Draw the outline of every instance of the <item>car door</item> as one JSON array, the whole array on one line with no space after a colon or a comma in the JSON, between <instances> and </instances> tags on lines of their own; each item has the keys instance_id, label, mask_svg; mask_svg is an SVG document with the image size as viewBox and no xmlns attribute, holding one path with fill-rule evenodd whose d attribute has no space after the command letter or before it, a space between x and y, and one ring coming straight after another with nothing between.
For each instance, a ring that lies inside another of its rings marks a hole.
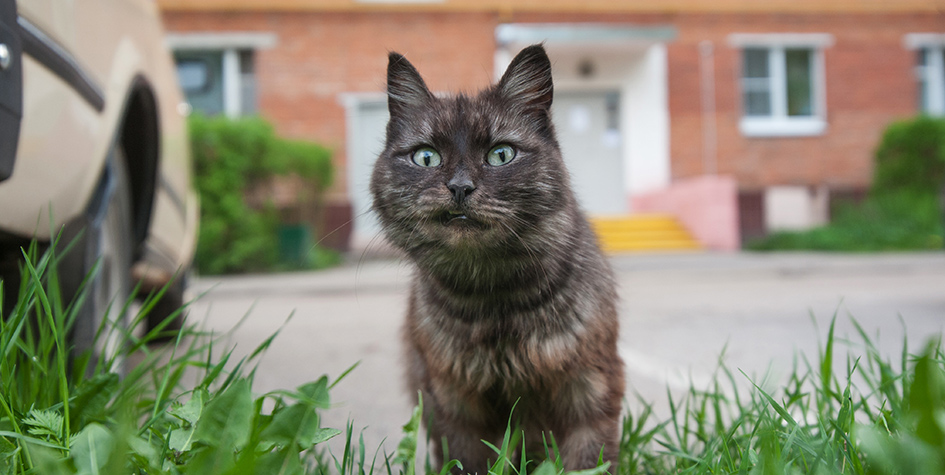
<instances>
[{"instance_id":1,"label":"car door","mask_svg":"<svg viewBox=\"0 0 945 475\"><path fill-rule=\"evenodd\" d=\"M7 179L12 174L13 164L16 154L22 111L22 85L21 42L17 32L17 22L16 3L11 0L2 0L0 4L0 181Z\"/></svg>"}]
</instances>

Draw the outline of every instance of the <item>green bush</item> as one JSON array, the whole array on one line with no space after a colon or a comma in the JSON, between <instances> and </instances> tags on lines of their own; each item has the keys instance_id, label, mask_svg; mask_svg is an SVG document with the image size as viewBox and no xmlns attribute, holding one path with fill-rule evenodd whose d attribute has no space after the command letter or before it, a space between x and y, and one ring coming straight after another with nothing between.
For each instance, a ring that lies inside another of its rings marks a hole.
<instances>
[{"instance_id":1,"label":"green bush","mask_svg":"<svg viewBox=\"0 0 945 475\"><path fill-rule=\"evenodd\" d=\"M914 119L895 122L886 129L875 156L874 180L872 190L873 194L895 193L904 191L920 194L937 195L945 184L945 119L921 116Z\"/></svg>"},{"instance_id":2,"label":"green bush","mask_svg":"<svg viewBox=\"0 0 945 475\"><path fill-rule=\"evenodd\" d=\"M767 237L747 244L746 248L753 250L885 251L904 250L941 249L945 238L944 220L941 198L945 184L945 120L923 117L892 123L885 132L875 155L874 180L868 198L859 204L847 203L837 205L832 221L829 225L802 232L777 232Z\"/></svg>"},{"instance_id":3,"label":"green bush","mask_svg":"<svg viewBox=\"0 0 945 475\"><path fill-rule=\"evenodd\" d=\"M926 194L901 191L872 196L862 203L840 203L834 211L834 218L829 225L802 232L777 232L763 239L749 243L746 247L751 250L765 251L780 250L852 251L857 252L938 249L942 247L944 234L940 206Z\"/></svg>"},{"instance_id":4,"label":"green bush","mask_svg":"<svg viewBox=\"0 0 945 475\"><path fill-rule=\"evenodd\" d=\"M195 260L196 266L201 273L214 274L267 271L276 268L279 263L278 212L270 202L252 206L247 202L247 195L275 175L295 175L305 179L313 193L312 200L317 202L321 192L331 184L333 173L329 150L313 143L277 138L270 123L260 118L228 119L224 117L206 117L195 113L189 121L192 150L195 166L195 179L201 202L201 225ZM293 267L311 267L314 262L307 262Z\"/></svg>"}]
</instances>

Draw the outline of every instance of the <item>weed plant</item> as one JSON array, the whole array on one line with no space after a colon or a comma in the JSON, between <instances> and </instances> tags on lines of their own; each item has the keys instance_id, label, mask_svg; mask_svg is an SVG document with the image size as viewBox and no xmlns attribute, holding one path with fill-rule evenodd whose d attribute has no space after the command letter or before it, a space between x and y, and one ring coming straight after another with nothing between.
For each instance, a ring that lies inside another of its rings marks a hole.
<instances>
[{"instance_id":1,"label":"weed plant","mask_svg":"<svg viewBox=\"0 0 945 475\"><path fill-rule=\"evenodd\" d=\"M319 414L330 406L330 391L345 375L332 382L326 376L294 389L257 394L252 391L256 363L278 334L271 335L247 357L234 362L231 350L219 350L221 338L187 326L171 344L155 349L150 343L162 334L160 327L141 337L119 328L103 327L100 337L119 331L124 342L116 354L95 358L70 352L68 334L79 302L63 303L56 281L56 255L48 253L39 257L35 246L24 252L23 284L15 296L0 285L0 297L17 299L12 314L0 317L0 474L235 474L400 475L435 474L429 460L418 460L418 444L422 443L422 403L414 411L393 454L367 448L350 423L342 429L321 427ZM945 474L945 357L940 340L931 342L914 356L905 338L894 362L883 356L866 330L853 323L859 338L855 345L834 335L835 316L815 360L798 354L793 371L776 390L722 364L709 388L691 387L685 395L668 394L669 418L657 418L654 407L642 401L628 403L616 466L604 464L577 475L637 474ZM510 424L491 462L491 475L559 475L564 473L551 433L546 441L546 461L518 458L523 436ZM143 322L155 299L151 297L136 312L133 324ZM342 436L344 448L337 454L326 449L324 442ZM114 369L133 358L140 361L120 376ZM455 461L447 464L437 475L460 469Z\"/></svg>"},{"instance_id":2,"label":"weed plant","mask_svg":"<svg viewBox=\"0 0 945 475\"><path fill-rule=\"evenodd\" d=\"M123 343L115 353L96 357L72 352L68 337L83 295L69 305L61 299L56 276L56 256L52 250L38 257L36 245L26 251L19 294L10 296L0 284L0 299L15 298L16 303L10 315L0 315L0 474L286 474L321 473L312 468L318 445L342 432L320 426L319 411L330 407L329 391L333 385L326 376L297 388L256 395L251 390L255 370L252 366L277 335L267 338L248 357L232 362L232 351L219 351L221 338L189 327L179 332L171 345L154 350L151 343L166 336L162 330L183 308L141 338L126 329L140 326L162 294L152 295L143 303L128 326L103 325L96 338L109 339L115 331ZM131 309L131 302L113 302ZM133 359L139 362L123 371ZM195 384L183 384L193 378Z\"/></svg>"}]
</instances>

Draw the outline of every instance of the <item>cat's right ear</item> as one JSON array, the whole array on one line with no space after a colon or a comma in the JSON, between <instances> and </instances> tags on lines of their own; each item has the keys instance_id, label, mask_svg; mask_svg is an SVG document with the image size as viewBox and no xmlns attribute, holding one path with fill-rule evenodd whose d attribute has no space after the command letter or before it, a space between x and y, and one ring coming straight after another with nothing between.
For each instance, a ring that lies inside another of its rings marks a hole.
<instances>
[{"instance_id":1,"label":"cat's right ear","mask_svg":"<svg viewBox=\"0 0 945 475\"><path fill-rule=\"evenodd\" d=\"M416 68L403 56L394 52L390 52L387 76L388 107L391 116L395 116L407 109L424 105L434 98Z\"/></svg>"},{"instance_id":2,"label":"cat's right ear","mask_svg":"<svg viewBox=\"0 0 945 475\"><path fill-rule=\"evenodd\" d=\"M498 90L508 99L531 108L547 111L551 108L554 90L552 81L551 64L542 44L537 44L525 48L513 59L498 84Z\"/></svg>"}]
</instances>

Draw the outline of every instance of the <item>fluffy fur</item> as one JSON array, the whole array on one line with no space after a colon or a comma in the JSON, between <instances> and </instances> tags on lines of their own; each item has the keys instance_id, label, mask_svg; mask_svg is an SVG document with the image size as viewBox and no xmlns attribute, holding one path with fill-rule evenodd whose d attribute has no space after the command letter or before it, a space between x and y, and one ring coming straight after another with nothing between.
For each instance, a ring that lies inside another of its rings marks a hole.
<instances>
[{"instance_id":1,"label":"fluffy fur","mask_svg":"<svg viewBox=\"0 0 945 475\"><path fill-rule=\"evenodd\" d=\"M422 391L436 457L442 453L442 438L447 438L450 457L460 460L466 472L484 474L494 453L481 440L500 443L514 404L514 417L524 431L527 451L542 454L542 436L555 438L565 466L570 469L595 467L602 450L605 460L616 461L621 403L624 390L623 366L617 352L618 323L613 275L571 190L550 117L553 89L550 62L541 45L528 47L515 58L499 83L474 96L434 97L417 71L402 55L390 53L388 71L388 100L390 115L385 146L376 163L371 184L374 206L389 241L404 251L415 267L404 330L408 388ZM501 144L512 146L516 155L506 164L495 167L486 161L490 150ZM427 147L440 153L438 166L419 166L412 158L416 152Z\"/></svg>"}]
</instances>

